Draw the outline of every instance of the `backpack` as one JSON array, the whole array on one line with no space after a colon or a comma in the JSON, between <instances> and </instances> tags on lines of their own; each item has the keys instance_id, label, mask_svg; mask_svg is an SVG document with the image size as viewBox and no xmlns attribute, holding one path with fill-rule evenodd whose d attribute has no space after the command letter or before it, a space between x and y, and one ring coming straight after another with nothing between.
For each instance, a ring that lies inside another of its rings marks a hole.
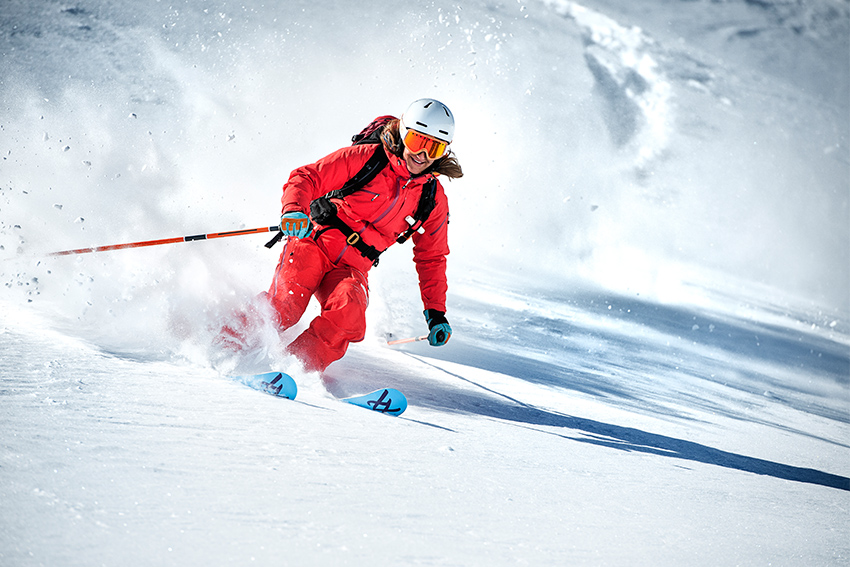
<instances>
[{"instance_id":1,"label":"backpack","mask_svg":"<svg viewBox=\"0 0 850 567\"><path fill-rule=\"evenodd\" d=\"M354 246L363 256L371 260L377 265L379 256L382 252L362 241L358 234L340 220L336 215L336 207L329 199L341 199L361 189L375 178L389 163L380 138L384 126L396 117L389 115L384 115L376 118L351 138L353 146L367 144L377 145L375 152L359 171L340 188L329 192L313 201L310 206L310 216L316 223L330 225L325 230L335 228L342 231L350 245ZM397 238L397 243L404 243L416 232L423 232L422 226L435 206L436 180L431 178L424 186L414 215L406 219L409 225L408 229ZM282 238L282 233L278 233L266 246L270 248Z\"/></svg>"},{"instance_id":2,"label":"backpack","mask_svg":"<svg viewBox=\"0 0 850 567\"><path fill-rule=\"evenodd\" d=\"M381 143L380 136L383 127L390 121L395 119L395 117L390 115L385 115L376 118L370 123L359 133L351 137L352 145L370 144L377 144Z\"/></svg>"}]
</instances>

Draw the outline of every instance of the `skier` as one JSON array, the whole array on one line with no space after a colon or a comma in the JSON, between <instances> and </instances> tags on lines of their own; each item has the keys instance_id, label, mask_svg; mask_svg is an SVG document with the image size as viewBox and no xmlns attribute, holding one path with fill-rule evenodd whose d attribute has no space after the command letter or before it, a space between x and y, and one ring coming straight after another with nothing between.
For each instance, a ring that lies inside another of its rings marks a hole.
<instances>
[{"instance_id":1,"label":"skier","mask_svg":"<svg viewBox=\"0 0 850 567\"><path fill-rule=\"evenodd\" d=\"M266 299L274 310L281 331L298 323L314 295L322 309L306 330L287 346L287 351L299 359L307 371L322 371L345 354L349 343L363 340L366 328L365 312L368 302L368 273L380 253L396 242L412 237L413 253L431 346L442 346L449 340L452 330L446 318L446 274L448 203L438 175L459 179L464 173L449 147L455 129L453 114L444 104L433 99L421 99L411 103L400 119L383 116L384 124L371 136L377 144L362 143L342 148L312 164L296 168L283 188L281 234L287 238ZM355 178L364 176L371 164L374 177L349 195L339 189ZM235 338L239 333L226 326L223 332Z\"/></svg>"}]
</instances>

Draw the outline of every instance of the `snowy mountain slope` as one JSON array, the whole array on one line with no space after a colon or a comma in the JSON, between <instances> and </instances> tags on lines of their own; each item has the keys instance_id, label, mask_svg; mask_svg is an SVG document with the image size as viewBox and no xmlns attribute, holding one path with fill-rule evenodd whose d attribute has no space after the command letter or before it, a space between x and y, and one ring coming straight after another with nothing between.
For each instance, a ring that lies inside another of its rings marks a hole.
<instances>
[{"instance_id":1,"label":"snowy mountain slope","mask_svg":"<svg viewBox=\"0 0 850 567\"><path fill-rule=\"evenodd\" d=\"M841 1L624 2L607 0L408 5L373 1L348 10L326 2L216 4L5 0L0 21L0 431L0 564L347 564L496 565L518 563L588 565L845 564L848 548L850 353L850 227L848 220L848 3ZM423 327L409 249L391 250L370 277L369 337L321 377L305 374L278 350L287 337L265 329L266 358L230 360L208 346L220 319L266 286L277 257L255 236L77 257L45 258L51 250L274 224L281 184L291 169L340 146L368 120L425 94L446 100L459 119L456 149L467 176L447 186L452 209L449 312L455 334L444 349L417 344L387 349L386 338L420 335ZM294 403L265 396L224 378L234 366L289 370L300 382ZM400 419L376 415L334 400L382 385L402 388L412 405Z\"/></svg>"}]
</instances>

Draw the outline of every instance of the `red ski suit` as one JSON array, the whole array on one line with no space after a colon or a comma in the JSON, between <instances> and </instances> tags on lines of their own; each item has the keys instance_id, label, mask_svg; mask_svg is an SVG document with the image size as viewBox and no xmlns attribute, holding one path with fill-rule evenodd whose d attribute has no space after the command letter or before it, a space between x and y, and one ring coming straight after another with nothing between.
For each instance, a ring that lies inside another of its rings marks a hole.
<instances>
[{"instance_id":1,"label":"red ski suit","mask_svg":"<svg viewBox=\"0 0 850 567\"><path fill-rule=\"evenodd\" d=\"M289 345L288 350L302 361L307 369L321 371L344 355L349 343L364 340L366 326L365 313L368 302L368 272L373 263L348 243L339 229L316 225L311 235L302 239L288 238L267 297L280 318L283 330L297 323L314 295L321 305L321 314ZM382 148L387 154L390 163L367 185L343 199L332 201L337 205L338 217L361 236L364 242L382 251L389 247L409 226L405 218L414 215L425 183L435 176L429 173L412 177L403 160ZM376 150L376 145L364 144L341 149L312 164L294 170L283 188L282 211L309 213L311 201L341 187L360 170ZM413 253L424 308L445 312L447 284L446 275L448 204L443 188L437 180L435 207L422 226L424 232L412 234Z\"/></svg>"}]
</instances>

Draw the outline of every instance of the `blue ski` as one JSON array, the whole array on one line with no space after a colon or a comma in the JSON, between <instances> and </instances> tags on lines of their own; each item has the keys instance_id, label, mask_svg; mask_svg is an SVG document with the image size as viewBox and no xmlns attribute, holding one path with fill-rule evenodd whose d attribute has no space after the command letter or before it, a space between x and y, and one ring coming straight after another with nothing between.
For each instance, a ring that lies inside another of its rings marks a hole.
<instances>
[{"instance_id":1,"label":"blue ski","mask_svg":"<svg viewBox=\"0 0 850 567\"><path fill-rule=\"evenodd\" d=\"M232 379L256 390L287 399L295 399L297 392L297 384L291 376L282 372L264 372L266 373L235 376L229 377ZM364 395L345 398L341 400L345 402L378 412L396 416L400 415L406 410L408 403L406 398L400 391L390 388L383 388Z\"/></svg>"},{"instance_id":2,"label":"blue ski","mask_svg":"<svg viewBox=\"0 0 850 567\"><path fill-rule=\"evenodd\" d=\"M402 414L407 407L407 399L400 391L391 388L377 389L369 394L341 399L344 401L355 405L379 412L397 416Z\"/></svg>"},{"instance_id":3,"label":"blue ski","mask_svg":"<svg viewBox=\"0 0 850 567\"><path fill-rule=\"evenodd\" d=\"M293 378L286 373L278 372L266 372L266 373L236 376L230 377L234 380L242 383L254 389L280 397L291 399L295 399L297 392L297 385Z\"/></svg>"}]
</instances>

